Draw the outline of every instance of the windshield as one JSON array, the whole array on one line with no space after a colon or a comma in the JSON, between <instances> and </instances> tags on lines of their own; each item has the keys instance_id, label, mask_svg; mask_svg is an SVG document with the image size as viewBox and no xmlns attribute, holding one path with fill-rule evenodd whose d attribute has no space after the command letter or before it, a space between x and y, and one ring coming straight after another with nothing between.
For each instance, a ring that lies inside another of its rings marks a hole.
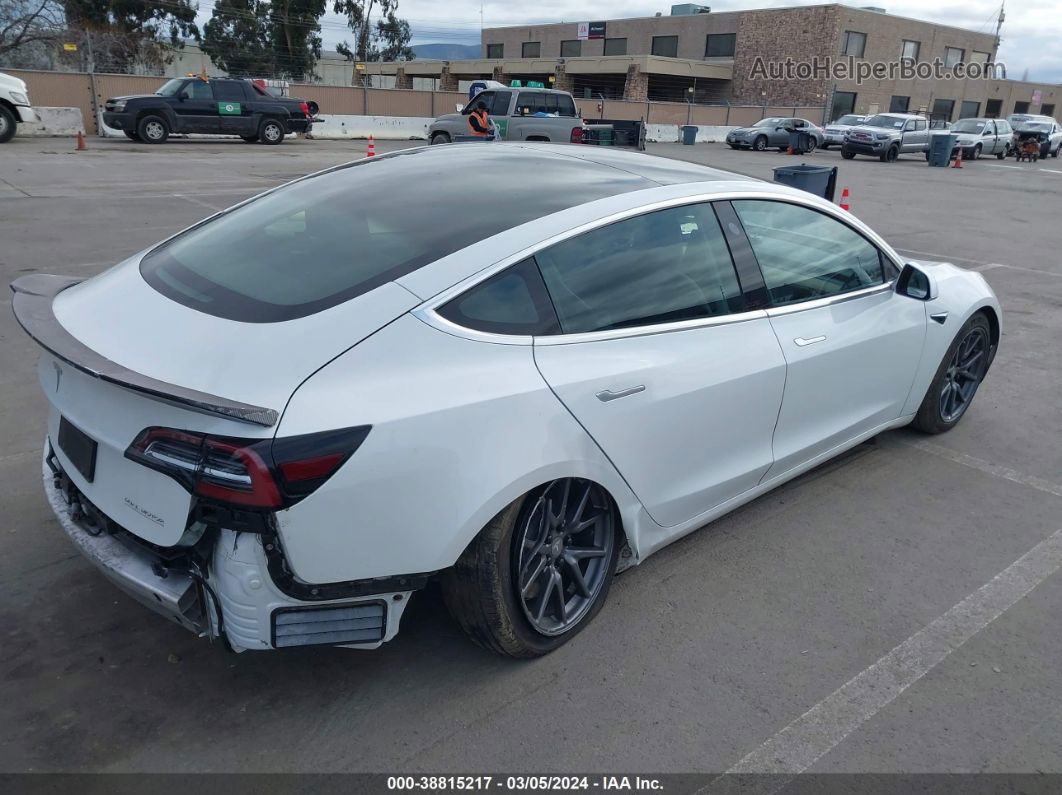
<instances>
[{"instance_id":1,"label":"windshield","mask_svg":"<svg viewBox=\"0 0 1062 795\"><path fill-rule=\"evenodd\" d=\"M906 119L885 115L876 115L861 123L865 126L893 129L902 129Z\"/></svg>"},{"instance_id":2,"label":"windshield","mask_svg":"<svg viewBox=\"0 0 1062 795\"><path fill-rule=\"evenodd\" d=\"M554 168L543 168L543 157L523 150L435 154L441 147L424 148L356 163L302 179L221 214L181 234L148 253L140 263L141 274L152 287L178 303L214 316L245 322L277 322L307 316L349 300L485 238L572 206L653 184L632 173L570 158L558 159ZM456 185L473 166L479 173L506 173L506 180L489 180L454 201L432 201L424 198L425 179Z\"/></svg>"},{"instance_id":3,"label":"windshield","mask_svg":"<svg viewBox=\"0 0 1062 795\"><path fill-rule=\"evenodd\" d=\"M163 96L175 96L186 80L177 78L168 81L159 88L155 93L156 95Z\"/></svg>"},{"instance_id":4,"label":"windshield","mask_svg":"<svg viewBox=\"0 0 1062 795\"><path fill-rule=\"evenodd\" d=\"M753 125L755 127L772 127L780 125L786 120L780 117L770 117L762 120Z\"/></svg>"},{"instance_id":5,"label":"windshield","mask_svg":"<svg viewBox=\"0 0 1062 795\"><path fill-rule=\"evenodd\" d=\"M983 121L969 119L967 120L961 120L957 122L950 128L952 132L963 133L973 133L978 134L982 133L987 123Z\"/></svg>"},{"instance_id":6,"label":"windshield","mask_svg":"<svg viewBox=\"0 0 1062 795\"><path fill-rule=\"evenodd\" d=\"M862 117L850 114L843 116L836 121L835 124L843 126L851 126L859 124L861 121Z\"/></svg>"}]
</instances>

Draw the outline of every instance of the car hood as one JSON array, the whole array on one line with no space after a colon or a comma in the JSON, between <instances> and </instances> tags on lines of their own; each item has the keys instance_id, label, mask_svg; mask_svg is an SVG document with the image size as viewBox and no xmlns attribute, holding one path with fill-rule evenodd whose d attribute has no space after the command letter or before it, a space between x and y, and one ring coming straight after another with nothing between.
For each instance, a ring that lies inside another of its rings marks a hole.
<instances>
[{"instance_id":1,"label":"car hood","mask_svg":"<svg viewBox=\"0 0 1062 795\"><path fill-rule=\"evenodd\" d=\"M856 126L845 128L848 132L850 134L855 132L866 133L872 136L876 134L880 134L899 135L899 130L895 130L887 128L875 127L863 125Z\"/></svg>"},{"instance_id":2,"label":"car hood","mask_svg":"<svg viewBox=\"0 0 1062 795\"><path fill-rule=\"evenodd\" d=\"M27 84L22 80L16 77L4 73L0 73L0 87L9 90L17 91L23 93L27 93Z\"/></svg>"},{"instance_id":3,"label":"car hood","mask_svg":"<svg viewBox=\"0 0 1062 795\"><path fill-rule=\"evenodd\" d=\"M145 281L139 270L140 254L104 273L61 291L52 302L52 312L63 329L83 345L121 367L155 380L226 399L282 411L289 397L308 375L419 303L417 298L393 282L320 312L292 320L273 323L249 323L220 318L183 305L159 293Z\"/></svg>"}]
</instances>

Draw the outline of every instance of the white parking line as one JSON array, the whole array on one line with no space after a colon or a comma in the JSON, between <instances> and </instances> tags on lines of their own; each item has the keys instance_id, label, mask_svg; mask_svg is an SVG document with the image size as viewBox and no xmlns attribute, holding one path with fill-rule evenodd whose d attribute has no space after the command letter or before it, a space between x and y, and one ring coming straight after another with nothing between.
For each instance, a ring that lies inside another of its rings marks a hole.
<instances>
[{"instance_id":1,"label":"white parking line","mask_svg":"<svg viewBox=\"0 0 1062 795\"><path fill-rule=\"evenodd\" d=\"M901 444L926 452L955 463L977 470L996 477L1036 489L1062 498L1062 485L1057 484L1035 476L1025 474L1008 467L992 463L976 457L957 452L936 444L923 440L902 440Z\"/></svg>"},{"instance_id":2,"label":"white parking line","mask_svg":"<svg viewBox=\"0 0 1062 795\"><path fill-rule=\"evenodd\" d=\"M1021 170L1020 166L1003 165L993 164L985 164L986 167L998 168L1011 169L1017 169Z\"/></svg>"},{"instance_id":3,"label":"white parking line","mask_svg":"<svg viewBox=\"0 0 1062 795\"><path fill-rule=\"evenodd\" d=\"M806 770L953 653L1062 567L1062 528L1027 552L983 586L893 649L732 766L726 774L772 773L776 775L750 781L742 779L740 792L777 792L792 777ZM708 784L701 792L726 790L732 788L726 777L719 777Z\"/></svg>"},{"instance_id":4,"label":"white parking line","mask_svg":"<svg viewBox=\"0 0 1062 795\"><path fill-rule=\"evenodd\" d=\"M1058 277L1062 277L1062 273L1058 273L1044 270L1001 263L993 263L941 253L922 251L900 248L894 248L898 253L915 255L941 261L950 262L973 263L979 267L967 268L965 270L984 271L999 268L1029 272Z\"/></svg>"},{"instance_id":5,"label":"white parking line","mask_svg":"<svg viewBox=\"0 0 1062 795\"><path fill-rule=\"evenodd\" d=\"M1050 169L1040 168L1039 171L1056 174L1062 174L1062 170L1058 170Z\"/></svg>"}]
</instances>

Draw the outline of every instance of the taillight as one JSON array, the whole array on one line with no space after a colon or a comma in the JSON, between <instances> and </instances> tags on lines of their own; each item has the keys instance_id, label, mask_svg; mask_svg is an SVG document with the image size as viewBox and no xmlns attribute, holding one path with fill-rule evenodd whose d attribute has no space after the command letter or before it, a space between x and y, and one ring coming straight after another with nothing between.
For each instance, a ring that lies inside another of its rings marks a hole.
<instances>
[{"instance_id":1,"label":"taillight","mask_svg":"<svg viewBox=\"0 0 1062 795\"><path fill-rule=\"evenodd\" d=\"M125 457L172 477L191 493L210 500L240 507L273 510L290 506L307 496L327 481L362 443L370 430L370 425L275 439L242 439L211 436L168 428L153 427L143 430L125 452Z\"/></svg>"},{"instance_id":2,"label":"taillight","mask_svg":"<svg viewBox=\"0 0 1062 795\"><path fill-rule=\"evenodd\" d=\"M304 116L309 117L310 115L309 107L308 102L302 101L300 105L301 110Z\"/></svg>"},{"instance_id":3,"label":"taillight","mask_svg":"<svg viewBox=\"0 0 1062 795\"><path fill-rule=\"evenodd\" d=\"M570 141L572 143L582 143L583 133L583 127L574 127L571 132Z\"/></svg>"}]
</instances>

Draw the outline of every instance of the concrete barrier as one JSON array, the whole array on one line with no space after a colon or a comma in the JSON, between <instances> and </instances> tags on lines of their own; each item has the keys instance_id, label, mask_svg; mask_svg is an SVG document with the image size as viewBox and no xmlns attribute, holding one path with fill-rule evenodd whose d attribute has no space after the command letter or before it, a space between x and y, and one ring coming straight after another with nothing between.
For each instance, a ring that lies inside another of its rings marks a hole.
<instances>
[{"instance_id":1,"label":"concrete barrier","mask_svg":"<svg viewBox=\"0 0 1062 795\"><path fill-rule=\"evenodd\" d=\"M33 107L41 121L35 122L19 123L15 135L30 137L72 137L85 130L81 109L74 107Z\"/></svg>"},{"instance_id":2,"label":"concrete barrier","mask_svg":"<svg viewBox=\"0 0 1062 795\"><path fill-rule=\"evenodd\" d=\"M660 143L676 143L681 141L681 129L680 125L656 124L648 124L646 134L646 141ZM734 126L699 126L695 141L700 142L724 142L728 132L738 127Z\"/></svg>"},{"instance_id":3,"label":"concrete barrier","mask_svg":"<svg viewBox=\"0 0 1062 795\"><path fill-rule=\"evenodd\" d=\"M428 127L435 119L428 117L400 117L321 114L322 123L314 123L312 133L315 138L328 139L367 138L370 133L378 140L427 140Z\"/></svg>"}]
</instances>

